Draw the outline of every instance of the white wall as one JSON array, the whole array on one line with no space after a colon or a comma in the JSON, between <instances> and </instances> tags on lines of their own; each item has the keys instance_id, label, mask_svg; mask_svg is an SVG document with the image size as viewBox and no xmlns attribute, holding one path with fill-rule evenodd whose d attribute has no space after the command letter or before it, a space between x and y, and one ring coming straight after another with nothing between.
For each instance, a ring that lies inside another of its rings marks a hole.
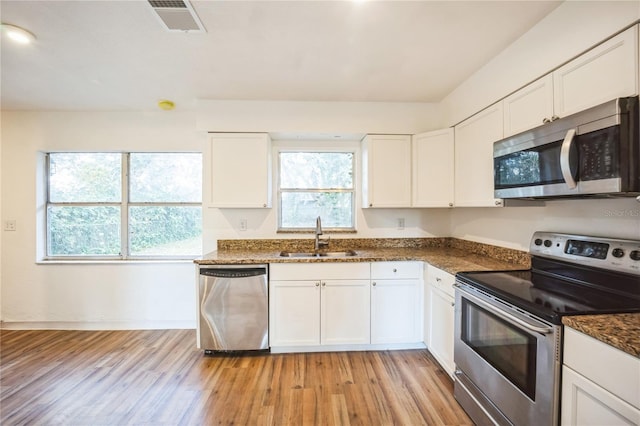
<instances>
[{"instance_id":1,"label":"white wall","mask_svg":"<svg viewBox=\"0 0 640 426\"><path fill-rule=\"evenodd\" d=\"M630 1L566 1L533 28L458 87L442 103L445 123L453 125L548 72L634 22L640 18L640 2ZM537 230L543 230L590 235L598 235L625 238L640 238L640 204L633 199L606 199L602 200L564 200L550 201L543 207L469 208L452 210L451 219L451 235L455 237L513 248L527 250L532 233Z\"/></svg>"},{"instance_id":2,"label":"white wall","mask_svg":"<svg viewBox=\"0 0 640 426\"><path fill-rule=\"evenodd\" d=\"M168 112L156 113L88 113L14 112L2 111L2 218L17 220L17 232L2 232L2 313L5 324L19 322L28 327L37 327L53 320L54 325L75 328L195 328L195 267L192 262L173 263L77 264L36 264L36 223L37 163L40 151L70 150L87 151L95 150L132 151L201 151L207 135L195 131L195 115L191 113Z\"/></svg>"}]
</instances>

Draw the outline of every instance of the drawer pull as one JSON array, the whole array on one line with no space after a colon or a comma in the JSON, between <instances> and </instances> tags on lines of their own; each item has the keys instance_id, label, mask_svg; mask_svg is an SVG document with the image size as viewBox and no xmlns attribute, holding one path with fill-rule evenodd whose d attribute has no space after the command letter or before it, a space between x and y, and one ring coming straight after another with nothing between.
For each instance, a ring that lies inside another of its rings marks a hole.
<instances>
[{"instance_id":1,"label":"drawer pull","mask_svg":"<svg viewBox=\"0 0 640 426\"><path fill-rule=\"evenodd\" d=\"M393 272L396 273L397 271L396 267L395 269L394 267Z\"/></svg>"}]
</instances>

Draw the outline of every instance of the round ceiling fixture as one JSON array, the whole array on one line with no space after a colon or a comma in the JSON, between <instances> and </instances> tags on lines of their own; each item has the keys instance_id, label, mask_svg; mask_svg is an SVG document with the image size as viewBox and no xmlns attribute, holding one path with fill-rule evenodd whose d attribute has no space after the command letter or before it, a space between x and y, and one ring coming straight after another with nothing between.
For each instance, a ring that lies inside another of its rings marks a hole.
<instances>
[{"instance_id":1,"label":"round ceiling fixture","mask_svg":"<svg viewBox=\"0 0 640 426\"><path fill-rule=\"evenodd\" d=\"M36 36L29 31L23 28L11 24L3 23L1 25L2 32L7 35L7 37L17 43L22 44L30 44L36 40Z\"/></svg>"},{"instance_id":2,"label":"round ceiling fixture","mask_svg":"<svg viewBox=\"0 0 640 426\"><path fill-rule=\"evenodd\" d=\"M158 102L158 106L160 109L168 111L169 110L173 110L175 107L175 105L173 101L167 100L161 100L159 101Z\"/></svg>"}]
</instances>

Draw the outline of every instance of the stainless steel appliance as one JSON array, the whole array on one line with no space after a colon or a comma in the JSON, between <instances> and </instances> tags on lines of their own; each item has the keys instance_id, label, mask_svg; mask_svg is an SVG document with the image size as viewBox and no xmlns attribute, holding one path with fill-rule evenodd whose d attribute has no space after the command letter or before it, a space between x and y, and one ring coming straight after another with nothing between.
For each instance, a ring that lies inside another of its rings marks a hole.
<instances>
[{"instance_id":1,"label":"stainless steel appliance","mask_svg":"<svg viewBox=\"0 0 640 426\"><path fill-rule=\"evenodd\" d=\"M550 122L533 129L494 143L494 193L496 198L539 198L581 196L637 196L640 192L640 143L638 126L640 119L637 96L625 98L619 98L576 114Z\"/></svg>"},{"instance_id":2,"label":"stainless steel appliance","mask_svg":"<svg viewBox=\"0 0 640 426\"><path fill-rule=\"evenodd\" d=\"M197 346L205 350L205 354L222 351L268 350L268 290L267 265L200 265L199 270Z\"/></svg>"},{"instance_id":3,"label":"stainless steel appliance","mask_svg":"<svg viewBox=\"0 0 640 426\"><path fill-rule=\"evenodd\" d=\"M536 232L531 241L532 268L528 270L491 272L463 272L456 275L456 293L454 355L456 367L454 395L477 424L522 425L557 425L559 418L559 401L562 355L562 316L570 315L633 312L640 312L640 241L603 238L541 232Z\"/></svg>"}]
</instances>

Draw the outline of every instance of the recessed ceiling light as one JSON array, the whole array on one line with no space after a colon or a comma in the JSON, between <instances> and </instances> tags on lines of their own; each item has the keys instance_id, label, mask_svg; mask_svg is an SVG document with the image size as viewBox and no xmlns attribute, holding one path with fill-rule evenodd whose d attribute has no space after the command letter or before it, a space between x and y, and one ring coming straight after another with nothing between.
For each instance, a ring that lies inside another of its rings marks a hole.
<instances>
[{"instance_id":1,"label":"recessed ceiling light","mask_svg":"<svg viewBox=\"0 0 640 426\"><path fill-rule=\"evenodd\" d=\"M7 37L17 43L22 44L29 44L35 41L36 38L34 34L20 27L10 24L2 23L1 26L2 32L7 35Z\"/></svg>"}]
</instances>

